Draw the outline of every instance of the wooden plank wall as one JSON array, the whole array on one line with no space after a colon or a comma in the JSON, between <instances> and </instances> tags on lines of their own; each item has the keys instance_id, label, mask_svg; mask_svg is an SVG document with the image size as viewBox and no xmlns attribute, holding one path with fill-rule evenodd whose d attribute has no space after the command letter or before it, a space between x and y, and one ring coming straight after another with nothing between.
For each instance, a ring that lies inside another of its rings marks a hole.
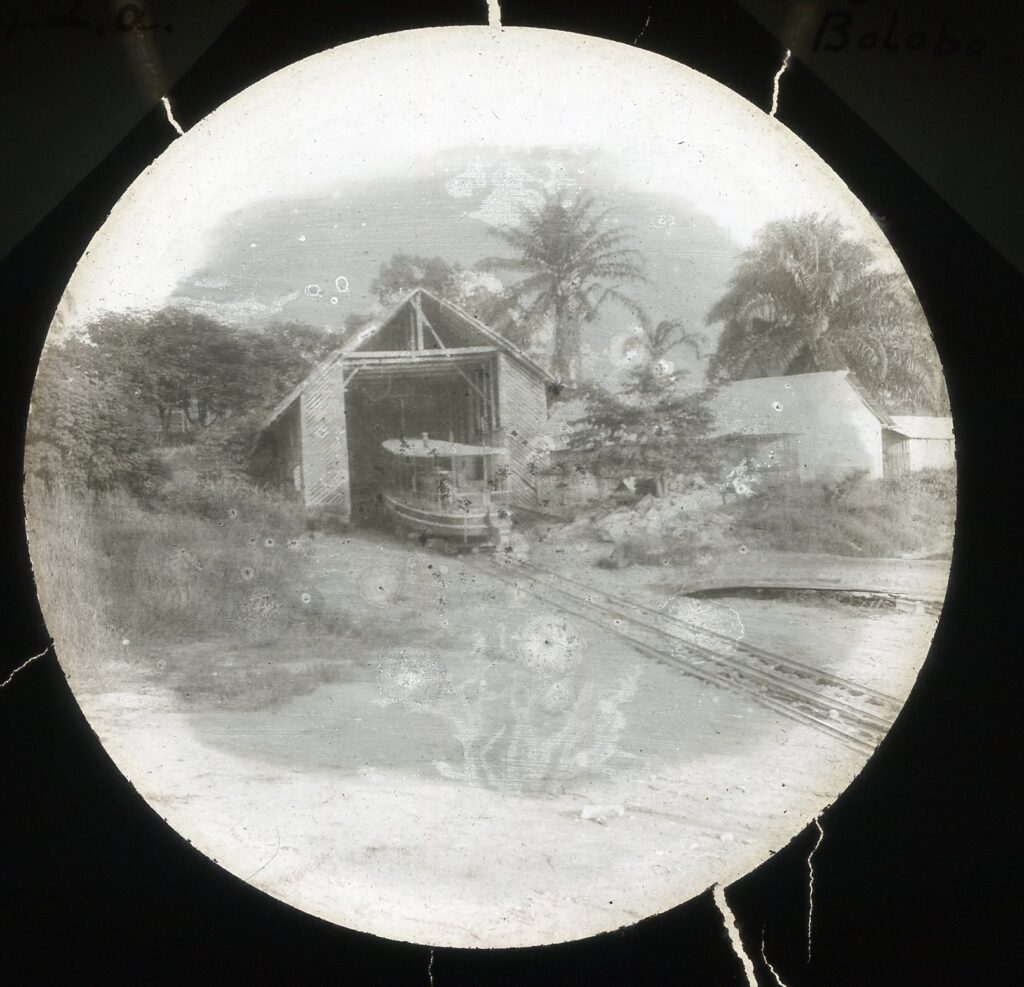
<instances>
[{"instance_id":1,"label":"wooden plank wall","mask_svg":"<svg viewBox=\"0 0 1024 987\"><path fill-rule=\"evenodd\" d=\"M278 419L276 426L279 459L277 482L281 489L290 497L302 497L302 483L301 473L302 467L301 422L298 400ZM296 485L296 470L299 470L299 483Z\"/></svg>"},{"instance_id":2,"label":"wooden plank wall","mask_svg":"<svg viewBox=\"0 0 1024 987\"><path fill-rule=\"evenodd\" d=\"M329 508L345 520L349 518L351 511L348 466L347 432L343 384L343 363L339 360L324 369L323 373L311 379L301 397L301 427L303 458L303 489L305 506L312 508Z\"/></svg>"},{"instance_id":3,"label":"wooden plank wall","mask_svg":"<svg viewBox=\"0 0 1024 987\"><path fill-rule=\"evenodd\" d=\"M537 504L536 478L530 471L534 454L530 446L531 441L545 430L547 415L546 387L544 383L504 353L498 353L498 400L501 430L509 453L508 463L511 468L509 487L512 502L530 505Z\"/></svg>"}]
</instances>

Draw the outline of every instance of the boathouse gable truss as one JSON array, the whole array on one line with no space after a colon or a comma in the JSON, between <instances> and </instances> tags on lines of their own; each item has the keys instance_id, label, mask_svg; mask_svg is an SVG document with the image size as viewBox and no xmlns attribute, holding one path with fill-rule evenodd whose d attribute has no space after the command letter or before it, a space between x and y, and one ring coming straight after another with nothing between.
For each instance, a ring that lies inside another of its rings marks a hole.
<instances>
[{"instance_id":1,"label":"boathouse gable truss","mask_svg":"<svg viewBox=\"0 0 1024 987\"><path fill-rule=\"evenodd\" d=\"M325 508L347 520L353 515L353 492L365 500L370 481L368 451L378 444L380 428L415 436L432 428L435 438L506 446L509 451L509 486L513 499L522 501L534 495L529 480L530 440L544 430L550 376L535 362L476 319L420 288L407 295L386 317L360 330L322 363L275 408L264 424L263 439L279 452L274 476L278 481L286 474L307 508ZM300 424L297 435L284 429L297 417ZM377 402L380 414L374 417L367 412L367 404Z\"/></svg>"}]
</instances>

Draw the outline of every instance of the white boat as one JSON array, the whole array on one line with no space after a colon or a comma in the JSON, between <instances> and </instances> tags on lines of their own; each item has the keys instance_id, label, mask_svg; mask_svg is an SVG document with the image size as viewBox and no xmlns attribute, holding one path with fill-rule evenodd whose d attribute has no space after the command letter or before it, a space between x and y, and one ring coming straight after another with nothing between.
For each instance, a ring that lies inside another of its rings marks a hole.
<instances>
[{"instance_id":1,"label":"white boat","mask_svg":"<svg viewBox=\"0 0 1024 987\"><path fill-rule=\"evenodd\" d=\"M513 518L508 507L506 484L508 469L501 461L508 453L504 448L460 443L432 438L425 434L419 439L388 439L381 444L393 457L394 466L384 498L389 515L398 529L432 539L443 539L446 544L467 548L486 547L495 549L508 543Z\"/></svg>"}]
</instances>

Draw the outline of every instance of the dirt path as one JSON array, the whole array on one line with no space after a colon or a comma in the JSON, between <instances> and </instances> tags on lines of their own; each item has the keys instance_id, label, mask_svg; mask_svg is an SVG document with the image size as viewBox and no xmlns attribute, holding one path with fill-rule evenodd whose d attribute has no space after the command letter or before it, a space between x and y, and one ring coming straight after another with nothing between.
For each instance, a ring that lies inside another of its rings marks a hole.
<instances>
[{"instance_id":1,"label":"dirt path","mask_svg":"<svg viewBox=\"0 0 1024 987\"><path fill-rule=\"evenodd\" d=\"M948 563L918 560L873 560L768 552L754 558L749 571L736 564L712 577L681 573L673 567L637 565L611 571L595 564L608 553L608 546L593 542L567 546L556 542L532 544L526 566L535 563L553 572L568 570L575 578L600 590L660 610L695 586L722 585L747 586L821 585L825 593L761 598L753 593L727 592L707 600L708 608L725 607L738 617L743 638L750 643L815 665L823 670L902 699L909 693L934 634L938 616L910 608L895 610L848 605L829 593L848 587L918 595L925 599L941 598L948 575Z\"/></svg>"},{"instance_id":2,"label":"dirt path","mask_svg":"<svg viewBox=\"0 0 1024 987\"><path fill-rule=\"evenodd\" d=\"M124 672L118 692L81 696L87 715L116 762L155 809L203 851L242 878L290 903L344 925L391 937L461 946L531 944L607 931L685 900L715 882L739 877L793 837L855 774L862 760L810 728L643 658L596 627L581 623L583 684L597 697L612 694L628 673L637 672L635 691L612 710L623 718L613 755L599 772L583 767L541 796L444 778L437 765L459 763L451 706L381 704L375 677L376 661L387 647L430 644L444 658L455 690L485 669L487 688L500 688L516 633L546 608L536 597L489 577L463 559L428 552L416 545L365 535L317 540L325 604L354 614L356 633L345 645L345 677L274 709L244 711L191 703ZM864 659L862 624L854 613L823 636L818 613L733 601L748 626L757 626L781 648L800 640L806 656L828 653L848 670Z\"/></svg>"},{"instance_id":3,"label":"dirt path","mask_svg":"<svg viewBox=\"0 0 1024 987\"><path fill-rule=\"evenodd\" d=\"M751 549L724 555L707 564L681 571L672 566L634 566L629 569L600 570L595 563L611 554L612 545L590 539L570 540L546 535L546 529L537 527L529 541L525 557L547 566L582 566L590 578L614 582L617 578L629 583L637 578L630 570L649 574L648 584L670 586L679 594L731 588L813 588L836 591L872 591L905 595L935 602L943 600L950 569L949 560L898 558L867 558Z\"/></svg>"}]
</instances>

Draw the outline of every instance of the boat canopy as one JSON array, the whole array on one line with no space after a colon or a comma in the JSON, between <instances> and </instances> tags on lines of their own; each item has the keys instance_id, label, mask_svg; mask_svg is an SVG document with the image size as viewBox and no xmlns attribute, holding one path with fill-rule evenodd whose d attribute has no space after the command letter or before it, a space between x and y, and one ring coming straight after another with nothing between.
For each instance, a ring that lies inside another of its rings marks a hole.
<instances>
[{"instance_id":1,"label":"boat canopy","mask_svg":"<svg viewBox=\"0 0 1024 987\"><path fill-rule=\"evenodd\" d=\"M506 455L508 450L499 447L470 445L437 439L424 438L420 439L385 439L382 444L387 451L395 455L422 458L450 458L495 456Z\"/></svg>"}]
</instances>

